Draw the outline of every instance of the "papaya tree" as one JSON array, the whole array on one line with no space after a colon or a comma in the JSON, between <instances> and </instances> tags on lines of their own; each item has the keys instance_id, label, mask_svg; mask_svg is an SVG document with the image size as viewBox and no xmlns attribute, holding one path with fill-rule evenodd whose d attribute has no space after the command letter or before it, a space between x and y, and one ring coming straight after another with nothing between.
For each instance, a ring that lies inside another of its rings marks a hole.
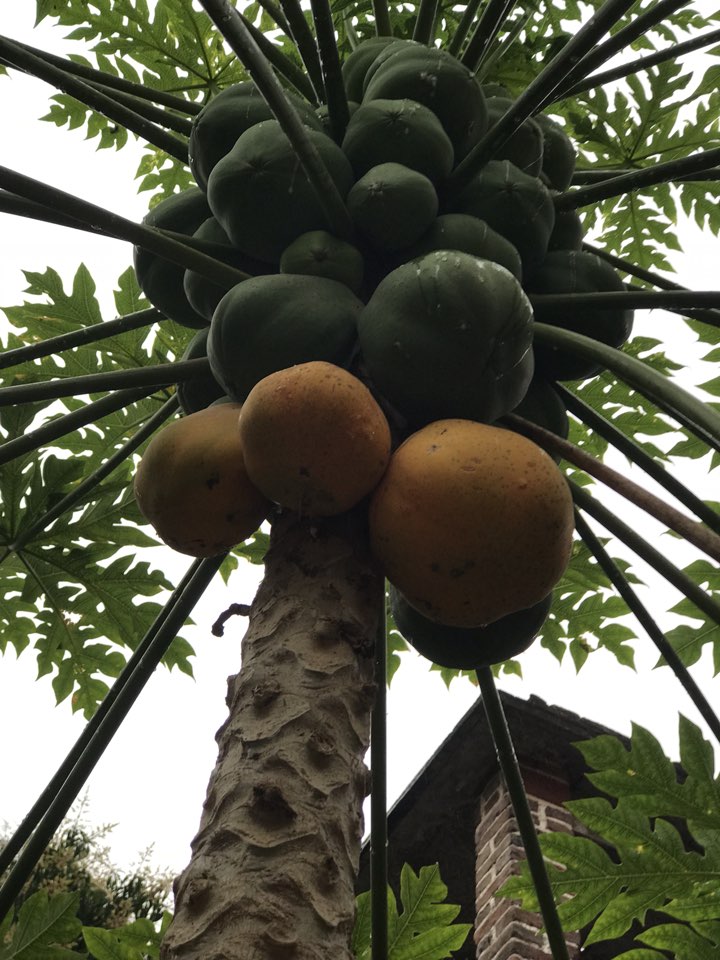
<instances>
[{"instance_id":1,"label":"papaya tree","mask_svg":"<svg viewBox=\"0 0 720 960\"><path fill-rule=\"evenodd\" d=\"M668 310L667 329L683 330L706 363L717 361L720 292L689 290L668 277L681 212L716 240L720 138L716 64L700 62L720 39L702 5L677 0L534 3L405 4L270 0L236 8L228 1L37 0L37 17L66 31L66 56L0 37L0 62L47 82L54 91L48 119L60 127L83 128L99 148L122 148L131 135L145 146L138 176L150 206L141 224L82 198L82 178L73 192L0 166L0 211L132 244L134 266L119 277L116 320L102 319L87 272L78 271L70 295L55 271L27 275L35 301L10 309L1 392L3 647L34 648L57 693L89 718L84 732L0 857L4 917L98 757L159 662L188 669L189 648L177 635L217 573L229 579L241 561L263 562L264 578L254 601L225 611L250 617L190 864L176 882L174 923L146 949L166 960L207 957L349 957L352 953L356 878L368 777L363 758L372 739L372 948L374 959L388 956L383 759L385 681L407 640L450 677L469 670L478 680L528 854L532 880L556 959L567 954L492 675L534 642L582 666L593 644L629 662L635 633L617 618L632 613L717 737L720 724L687 669L718 639L720 516L674 475L682 458L716 468L720 439L717 377L680 387L671 337L639 334L636 314ZM664 632L639 595L631 563L612 556L593 523L654 569L684 597L673 611L701 625ZM684 570L603 503L603 484L684 540L696 554ZM177 585L134 552L161 541L194 560ZM645 472L682 510L611 466L616 450ZM459 946L455 931L432 948L438 958Z\"/></svg>"}]
</instances>

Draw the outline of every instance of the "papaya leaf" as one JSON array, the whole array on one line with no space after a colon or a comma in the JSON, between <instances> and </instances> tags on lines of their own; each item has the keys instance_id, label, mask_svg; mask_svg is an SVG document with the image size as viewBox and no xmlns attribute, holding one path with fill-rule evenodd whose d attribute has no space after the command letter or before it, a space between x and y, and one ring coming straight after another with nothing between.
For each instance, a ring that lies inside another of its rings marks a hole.
<instances>
[{"instance_id":1,"label":"papaya leaf","mask_svg":"<svg viewBox=\"0 0 720 960\"><path fill-rule=\"evenodd\" d=\"M664 924L652 927L637 938L641 942L662 950L671 951L675 960L713 960L717 957L720 946L720 924L716 923L712 929L705 928L702 933L696 929L679 924ZM622 954L620 959L627 958L628 954Z\"/></svg>"},{"instance_id":2,"label":"papaya leaf","mask_svg":"<svg viewBox=\"0 0 720 960\"><path fill-rule=\"evenodd\" d=\"M576 744L594 772L587 775L592 784L615 801L597 797L566 803L581 825L598 839L555 832L540 836L544 856L550 861L551 882L566 930L592 925L584 944L623 936L634 922L644 923L648 910L656 910L692 923L700 937L699 923L717 923L720 870L720 778L716 778L713 750L696 725L680 717L680 743L681 771L665 755L657 740L643 727L634 726L629 746L614 736L606 735ZM520 899L526 909L537 909L537 898L525 863L520 876L509 878L499 894ZM664 942L652 940L652 929L638 938L649 946L667 949ZM673 823L684 823L683 836Z\"/></svg>"},{"instance_id":3,"label":"papaya leaf","mask_svg":"<svg viewBox=\"0 0 720 960\"><path fill-rule=\"evenodd\" d=\"M87 492L86 498L47 527L31 532L37 522L148 420L168 394L164 393L135 403L59 439L38 459L33 452L9 462L0 473L0 595L3 599L0 619L3 629L2 650L10 643L18 653L33 646L37 654L39 675L51 675L57 701L69 698L73 708L89 716L108 689L107 679L116 677L126 661L122 649L135 646L162 607L153 598L172 586L161 571L135 559L136 549L159 545L141 517L132 492L133 460L129 458L101 483ZM5 310L11 324L24 335L8 334L9 347L100 323L102 319L93 278L81 264L68 291L56 271L26 272L31 301ZM164 325L155 336L145 328L103 340L103 369L126 369L161 361L185 348L170 325ZM92 344L9 369L10 378L36 381L97 371L97 347ZM0 436L17 438L44 420L83 406L84 400L69 398L61 402L0 407ZM115 300L119 311L145 306L131 272L125 270L118 279ZM165 663L189 674L192 649L185 640L177 639L166 654ZM187 340L188 330L177 335Z\"/></svg>"},{"instance_id":4,"label":"papaya leaf","mask_svg":"<svg viewBox=\"0 0 720 960\"><path fill-rule=\"evenodd\" d=\"M77 957L77 953L61 945L75 941L81 930L81 923L76 914L80 897L71 893L58 893L49 898L47 892L39 891L24 902L18 913L11 941L5 945L0 945L0 960L72 960Z\"/></svg>"},{"instance_id":5,"label":"papaya leaf","mask_svg":"<svg viewBox=\"0 0 720 960\"><path fill-rule=\"evenodd\" d=\"M86 948L95 960L145 960L159 957L161 934L149 919L139 919L124 926L112 929L83 926L82 933Z\"/></svg>"},{"instance_id":6,"label":"papaya leaf","mask_svg":"<svg viewBox=\"0 0 720 960\"><path fill-rule=\"evenodd\" d=\"M454 923L461 907L445 903L447 888L441 879L438 865L424 866L417 875L407 863L401 869L400 886L401 911L399 913L393 891L388 886L388 960L444 960L463 945L471 928L470 924ZM371 954L370 891L357 897L357 917L353 938L353 949L357 960L368 960Z\"/></svg>"}]
</instances>

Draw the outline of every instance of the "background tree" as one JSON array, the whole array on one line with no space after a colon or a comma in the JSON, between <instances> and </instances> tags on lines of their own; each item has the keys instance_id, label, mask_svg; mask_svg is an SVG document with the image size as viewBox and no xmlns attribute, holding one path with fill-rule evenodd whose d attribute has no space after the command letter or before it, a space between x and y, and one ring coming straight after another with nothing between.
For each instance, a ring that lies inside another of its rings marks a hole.
<instances>
[{"instance_id":1,"label":"background tree","mask_svg":"<svg viewBox=\"0 0 720 960\"><path fill-rule=\"evenodd\" d=\"M0 426L9 439L3 447L3 640L22 650L32 641L58 695L97 719L57 784L69 795L90 766L87 758L110 733L110 720L128 708L140 680L159 658L188 670L188 646L172 639L217 568L227 577L243 554L257 560L265 545L261 535L226 559L195 564L169 604L133 603L171 586L161 573L128 552L154 541L142 527L130 490L132 454L175 409L172 389L183 368L113 379L111 373L148 366L147 326L159 318L144 305L129 271L120 277L117 307L124 320L102 329L103 371L98 380L72 380L96 368L99 314L90 277L79 269L70 294L51 270L27 276L37 301L6 311L14 327L4 359L11 386L32 381L26 393L6 393ZM352 868L364 782L361 759L367 743L372 684L371 649L381 617L382 584L368 565L362 538L353 522L321 524L318 536L288 517L276 522L262 590L253 606L241 671L230 692L238 701L224 730L221 754L191 872L183 880L181 902L191 913L203 904L232 916L239 902L270 950L296 939L306 951L315 938L325 950L346 955L353 911ZM313 10L319 54L309 25L294 5L245 9L246 24L279 75L312 97L307 78L333 95L327 15L334 12L340 54L374 31L445 43L486 81L500 82L520 96L486 145L487 160L511 127L541 107L560 118L581 152L575 186L555 200L558 211L581 208L585 226L635 288L627 304L663 306L686 315L707 361L716 359L717 294L694 295L648 269L668 269L667 247L677 242L673 225L680 208L713 231L718 228L714 191L718 126L716 67L701 75L683 66L681 40L701 34L697 47L717 40L698 8L663 2L644 12L611 2L601 7L602 26L582 50L566 27L585 18L577 4L534 9L468 6L463 12L425 3L416 11L357 7ZM679 369L660 340L636 336L621 354L538 326L537 337L592 356L606 368L562 393L574 415L570 445L535 433L568 461L577 504L667 577L686 597L676 611L702 624L691 631L680 625L666 639L637 602L627 564L607 559L586 533L561 584L540 641L559 658L568 650L580 667L595 645L629 662L633 632L616 620L631 608L700 703L684 668L717 640L717 553L707 530L700 541L711 557L678 570L587 494L593 463L578 457L577 447L600 459L610 443L639 461L715 534L720 526L716 512L657 469L671 458L717 458L716 378L702 383L705 401L681 393L663 376ZM51 15L93 54L61 62L2 40L0 54L11 65L43 77L64 91L55 97L49 118L58 125L82 126L104 146L122 146L129 129L149 141L139 184L157 199L191 183L183 140L203 98L247 75L206 15L183 0L158 5L86 3L38 4L39 18ZM218 271L193 251L22 176L5 168L0 173L3 209L144 243L197 269ZM279 770L299 741L283 744L274 725L256 720L262 705L304 687L306 732L331 731L336 737L317 753L343 759L336 822L311 799L318 776L305 778ZM618 49L663 47L672 40L672 52L626 68L627 86L606 88L617 76L585 79ZM232 832L216 814L217 784L240 784L221 804L243 810L245 837L235 866L222 841ZM188 332L165 321L151 330L149 363L155 366L182 355ZM71 339L62 344L64 388L42 385L58 376L57 345L11 352L44 336L48 304ZM287 921L307 903L308 875L321 876L337 861L347 868L312 905L314 917ZM233 755L238 725L264 745L265 772L247 769L248 754ZM245 857L265 844L266 889L260 898ZM60 398L69 417L29 430L49 401ZM57 800L26 850L26 858L48 838L63 800ZM312 841L300 856L292 828L276 843L288 821L302 824L302 836L328 836L327 848ZM123 666L126 647L138 646L110 699L94 712ZM324 635L345 637L341 649L317 643L319 621ZM278 894L280 923L269 924L266 907ZM262 40L271 16L281 28L272 45ZM287 626L311 608L318 612L297 631ZM166 942L180 956L182 923ZM636 501L657 515L660 507L635 491ZM203 874L221 846L213 883ZM242 56L246 67L263 78L263 64ZM684 537L695 537L698 525L679 522ZM36 449L63 451L72 455L35 457ZM709 723L718 728L711 710L699 705ZM267 688L268 677L280 677L278 690ZM277 890L280 863L288 882ZM70 433L93 421L97 430ZM280 857L282 845L293 848L293 857ZM236 938L256 938L241 926ZM616 39L596 45L610 29ZM662 523L679 521L664 509Z\"/></svg>"}]
</instances>

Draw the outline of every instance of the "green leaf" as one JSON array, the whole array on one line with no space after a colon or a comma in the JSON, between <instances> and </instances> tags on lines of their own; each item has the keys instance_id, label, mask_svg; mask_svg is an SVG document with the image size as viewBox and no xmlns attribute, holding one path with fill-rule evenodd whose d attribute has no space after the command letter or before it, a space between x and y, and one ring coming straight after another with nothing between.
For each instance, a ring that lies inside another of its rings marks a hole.
<instances>
[{"instance_id":1,"label":"green leaf","mask_svg":"<svg viewBox=\"0 0 720 960\"><path fill-rule=\"evenodd\" d=\"M594 773L587 775L592 784L616 801L596 797L566 803L576 818L598 841L563 833L543 834L540 839L543 854L548 860L553 892L560 903L559 912L566 930L592 925L584 944L623 936L634 922L643 923L648 910L658 910L682 920L699 923L717 919L720 876L720 778L716 778L713 751L697 727L685 718L680 718L680 744L682 775L665 755L656 738L635 724L628 748L615 736L606 735L576 744ZM499 893L521 899L526 909L537 909L537 898L526 864L520 876L510 878ZM694 843L690 849L673 825L663 818L681 819ZM651 946L662 946L643 935L640 939Z\"/></svg>"},{"instance_id":2,"label":"green leaf","mask_svg":"<svg viewBox=\"0 0 720 960\"><path fill-rule=\"evenodd\" d=\"M78 957L76 953L58 944L71 943L76 939L81 929L81 924L76 915L79 899L76 894L60 893L49 898L47 892L39 891L24 902L18 914L11 942L5 946L0 946L0 960L71 960Z\"/></svg>"},{"instance_id":3,"label":"green leaf","mask_svg":"<svg viewBox=\"0 0 720 960\"><path fill-rule=\"evenodd\" d=\"M83 926L82 931L85 944L94 960L146 960L147 956L158 957L161 935L155 928L152 922L146 919L140 919L121 927L109 930L95 927Z\"/></svg>"},{"instance_id":4,"label":"green leaf","mask_svg":"<svg viewBox=\"0 0 720 960\"><path fill-rule=\"evenodd\" d=\"M451 952L461 948L472 925L454 923L461 907L444 903L448 891L440 878L438 864L422 867L417 875L409 865L405 864L401 870L400 889L402 910L399 914L392 890L388 887L388 960L443 960L451 956ZM371 950L370 892L359 895L357 899L357 918L353 938L353 950L357 960L368 960Z\"/></svg>"}]
</instances>

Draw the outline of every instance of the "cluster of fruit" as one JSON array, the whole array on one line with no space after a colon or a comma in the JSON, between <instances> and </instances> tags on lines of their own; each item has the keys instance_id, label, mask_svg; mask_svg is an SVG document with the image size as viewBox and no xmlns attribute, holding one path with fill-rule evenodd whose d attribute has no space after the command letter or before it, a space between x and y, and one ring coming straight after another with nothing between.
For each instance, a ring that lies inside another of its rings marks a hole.
<instances>
[{"instance_id":1,"label":"cluster of fruit","mask_svg":"<svg viewBox=\"0 0 720 960\"><path fill-rule=\"evenodd\" d=\"M353 242L332 235L325 210L286 136L253 83L239 83L213 98L194 122L190 145L191 167L198 185L155 206L144 222L193 237L195 246L252 276L228 290L143 250L136 250L137 280L152 303L178 323L199 328L185 357L208 356L212 375L178 385L184 418L168 426L150 443L136 477L139 508L171 547L200 557L230 548L254 532L273 502L307 516L336 515L369 498L371 546L391 585L396 623L418 649L443 626L450 654L431 657L450 666L477 667L481 634L491 661L514 653L531 639L548 610L548 596L567 563L572 537L572 504L563 479L552 459L524 438L491 425L511 410L567 436L567 416L552 381L590 376L596 369L584 359L533 344L533 310L527 293L572 293L624 289L613 268L583 249L581 221L573 211L556 213L552 194L568 189L576 152L560 126L542 115L521 124L501 152L457 192L444 189L450 175L512 102L500 91L481 86L471 72L446 52L409 41L378 38L359 45L342 66L352 116L339 144L332 138L326 115L289 96L353 220ZM629 310L535 310L535 317L621 346L631 331Z\"/></svg>"}]
</instances>

